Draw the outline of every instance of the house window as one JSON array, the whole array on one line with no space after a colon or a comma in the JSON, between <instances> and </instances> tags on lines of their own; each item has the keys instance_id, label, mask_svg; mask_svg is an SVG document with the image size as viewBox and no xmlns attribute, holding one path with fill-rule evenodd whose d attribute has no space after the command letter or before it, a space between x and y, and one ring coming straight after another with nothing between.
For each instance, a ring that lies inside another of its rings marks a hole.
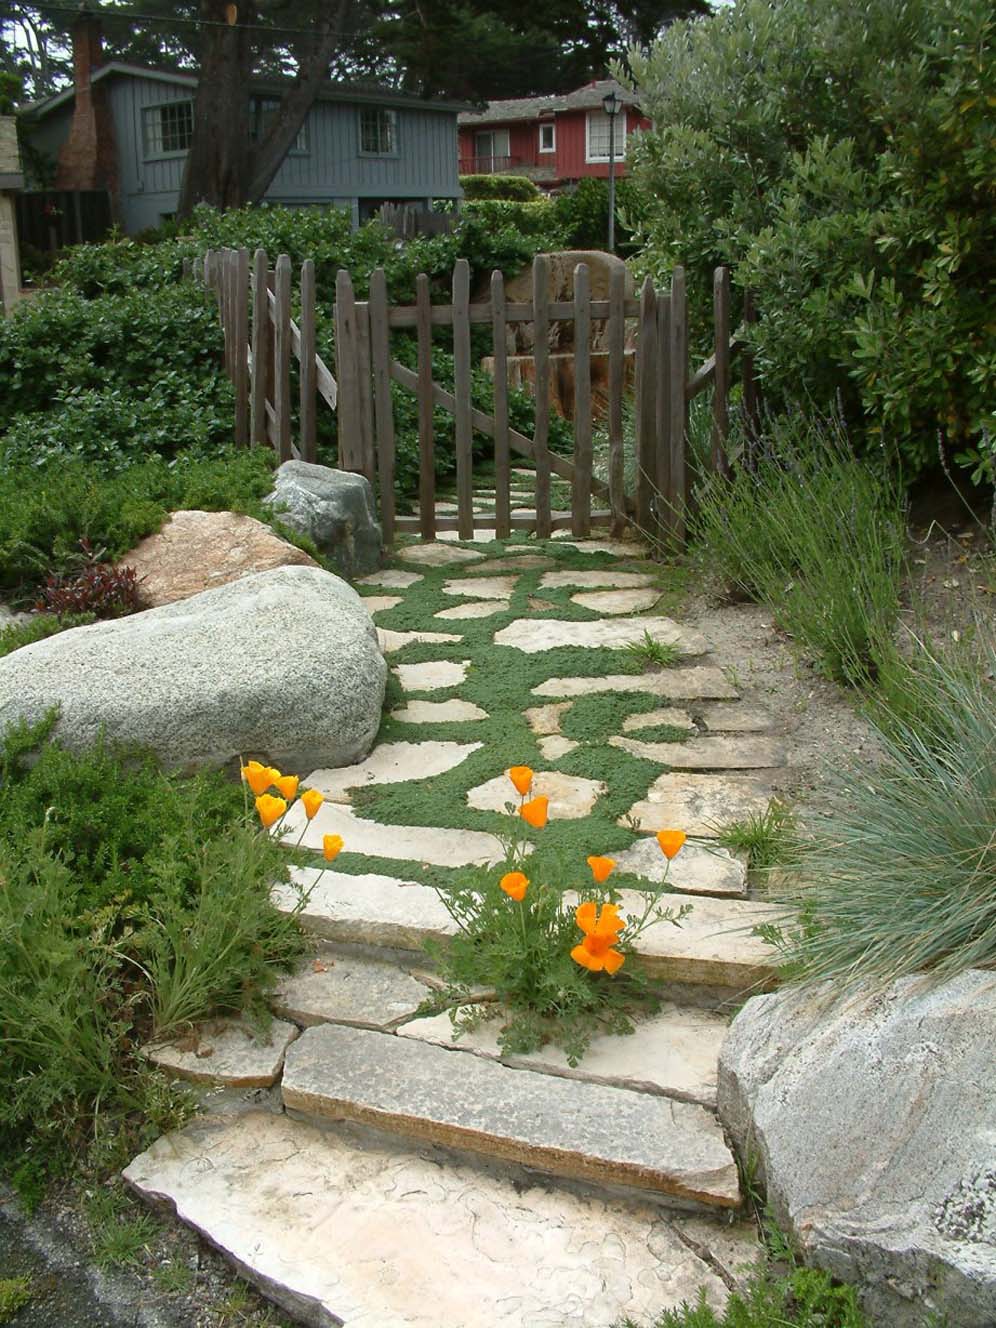
<instances>
[{"instance_id":1,"label":"house window","mask_svg":"<svg viewBox=\"0 0 996 1328\"><path fill-rule=\"evenodd\" d=\"M275 98L252 97L250 101L250 141L254 143L261 141L269 130L280 108L280 100ZM307 154L309 150L307 119L297 135L289 152L297 154Z\"/></svg>"},{"instance_id":2,"label":"house window","mask_svg":"<svg viewBox=\"0 0 996 1328\"><path fill-rule=\"evenodd\" d=\"M143 109L143 129L144 153L147 158L186 153L190 147L193 135L193 101L176 101Z\"/></svg>"},{"instance_id":3,"label":"house window","mask_svg":"<svg viewBox=\"0 0 996 1328\"><path fill-rule=\"evenodd\" d=\"M548 123L541 123L539 127L539 153L551 153L555 151L555 125L552 121Z\"/></svg>"},{"instance_id":4,"label":"house window","mask_svg":"<svg viewBox=\"0 0 996 1328\"><path fill-rule=\"evenodd\" d=\"M395 110L379 107L370 107L361 109L360 118L360 149L362 153L374 155L394 155L397 150L397 118Z\"/></svg>"},{"instance_id":5,"label":"house window","mask_svg":"<svg viewBox=\"0 0 996 1328\"><path fill-rule=\"evenodd\" d=\"M490 131L479 131L475 133L473 172L480 173L500 172L508 169L511 164L510 147L510 133L507 128Z\"/></svg>"},{"instance_id":6,"label":"house window","mask_svg":"<svg viewBox=\"0 0 996 1328\"><path fill-rule=\"evenodd\" d=\"M610 117L602 110L588 112L586 124L586 160L590 163L609 162ZM617 161L625 157L626 147L626 112L624 107L614 117L614 156Z\"/></svg>"}]
</instances>

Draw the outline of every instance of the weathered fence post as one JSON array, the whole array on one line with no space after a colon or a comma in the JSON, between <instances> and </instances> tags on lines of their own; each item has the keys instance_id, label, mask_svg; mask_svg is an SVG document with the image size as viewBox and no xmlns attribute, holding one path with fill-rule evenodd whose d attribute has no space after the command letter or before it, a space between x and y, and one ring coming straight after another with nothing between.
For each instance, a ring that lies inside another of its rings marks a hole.
<instances>
[{"instance_id":1,"label":"weathered fence post","mask_svg":"<svg viewBox=\"0 0 996 1328\"><path fill-rule=\"evenodd\" d=\"M536 255L533 264L534 393L535 407L533 443L535 470L536 535L539 539L548 539L552 533L550 487L549 422L550 416L549 351L548 264L545 255Z\"/></svg>"},{"instance_id":2,"label":"weathered fence post","mask_svg":"<svg viewBox=\"0 0 996 1328\"><path fill-rule=\"evenodd\" d=\"M268 364L272 363L272 350L270 332L268 272L268 259L264 250L258 248L253 254L252 275L252 348L250 393L250 434L253 445L264 445L268 443L267 417L266 410L267 398Z\"/></svg>"},{"instance_id":3,"label":"weathered fence post","mask_svg":"<svg viewBox=\"0 0 996 1328\"><path fill-rule=\"evenodd\" d=\"M492 332L494 365L494 431L496 500L495 506L496 534L497 538L507 538L511 529L510 467L507 366L506 301L503 273L499 270L494 270L491 279Z\"/></svg>"},{"instance_id":4,"label":"weathered fence post","mask_svg":"<svg viewBox=\"0 0 996 1328\"><path fill-rule=\"evenodd\" d=\"M620 536L625 525L625 465L623 419L623 404L625 377L625 297L626 275L623 266L613 265L610 271L609 288L608 363L608 409L609 469L608 473L609 503L612 514L611 534Z\"/></svg>"},{"instance_id":5,"label":"weathered fence post","mask_svg":"<svg viewBox=\"0 0 996 1328\"><path fill-rule=\"evenodd\" d=\"M394 538L395 518L394 478L395 474L395 436L390 384L390 339L386 280L383 268L378 268L371 274L369 296L370 341L373 379L381 526L384 540L388 543Z\"/></svg>"},{"instance_id":6,"label":"weathered fence post","mask_svg":"<svg viewBox=\"0 0 996 1328\"><path fill-rule=\"evenodd\" d=\"M249 256L246 248L240 248L234 256L233 279L234 306L233 313L233 383L235 391L235 442L241 447L249 444L249 365L248 361L249 341Z\"/></svg>"},{"instance_id":7,"label":"weathered fence post","mask_svg":"<svg viewBox=\"0 0 996 1328\"><path fill-rule=\"evenodd\" d=\"M729 475L729 461L727 451L729 430L730 348L730 275L727 267L717 267L714 273L713 290L714 340L714 361L715 365L711 439L713 472L722 475Z\"/></svg>"},{"instance_id":8,"label":"weathered fence post","mask_svg":"<svg viewBox=\"0 0 996 1328\"><path fill-rule=\"evenodd\" d=\"M373 487L376 482L376 467L372 393L371 389L372 377L370 341L369 305L361 302L356 306L356 346L357 378L359 393L359 408L361 455L359 469Z\"/></svg>"},{"instance_id":9,"label":"weathered fence post","mask_svg":"<svg viewBox=\"0 0 996 1328\"><path fill-rule=\"evenodd\" d=\"M656 294L650 276L645 279L640 295L636 385L636 519L638 527L642 532L653 533L653 507L657 481L656 468L656 346L657 334L656 311Z\"/></svg>"},{"instance_id":10,"label":"weathered fence post","mask_svg":"<svg viewBox=\"0 0 996 1328\"><path fill-rule=\"evenodd\" d=\"M338 463L341 469L356 472L362 470L362 426L360 417L358 361L356 352L357 334L357 320L354 291L350 274L344 269L339 269L336 279L335 324L335 343L338 387Z\"/></svg>"},{"instance_id":11,"label":"weathered fence post","mask_svg":"<svg viewBox=\"0 0 996 1328\"><path fill-rule=\"evenodd\" d=\"M671 300L670 290L658 290L656 313L657 330L656 365L656 473L655 534L659 537L666 529L666 512L674 501L674 478L672 474L670 438L671 408L670 338Z\"/></svg>"},{"instance_id":12,"label":"weathered fence post","mask_svg":"<svg viewBox=\"0 0 996 1328\"><path fill-rule=\"evenodd\" d=\"M742 411L744 438L744 463L751 469L755 463L760 431L761 407L753 351L745 346L742 352ZM747 290L744 296L743 321L749 333L750 326L758 320L753 291Z\"/></svg>"},{"instance_id":13,"label":"weathered fence post","mask_svg":"<svg viewBox=\"0 0 996 1328\"><path fill-rule=\"evenodd\" d=\"M291 347L290 319L291 305L291 261L288 255L279 255L275 264L274 312L274 410L276 418L276 445L281 462L292 459L293 455L291 436L291 400L290 377Z\"/></svg>"},{"instance_id":14,"label":"weathered fence post","mask_svg":"<svg viewBox=\"0 0 996 1328\"><path fill-rule=\"evenodd\" d=\"M316 309L315 267L313 260L307 259L302 264L300 278L299 375L299 446L302 460L313 463L316 459L316 416L317 394L316 341L315 323Z\"/></svg>"},{"instance_id":15,"label":"weathered fence post","mask_svg":"<svg viewBox=\"0 0 996 1328\"><path fill-rule=\"evenodd\" d=\"M588 537L591 529L592 433L592 403L590 345L591 331L590 276L588 265L581 263L574 268L574 466L572 488L572 534L579 538Z\"/></svg>"},{"instance_id":16,"label":"weathered fence post","mask_svg":"<svg viewBox=\"0 0 996 1328\"><path fill-rule=\"evenodd\" d=\"M686 392L688 377L687 300L684 269L680 265L675 267L672 276L670 308L670 409L669 441L671 461L671 499L666 516L667 529L674 544L680 548L685 542L688 489L687 444L688 405Z\"/></svg>"},{"instance_id":17,"label":"weathered fence post","mask_svg":"<svg viewBox=\"0 0 996 1328\"><path fill-rule=\"evenodd\" d=\"M473 536L472 417L471 353L469 312L470 270L467 259L458 259L454 268L452 280L452 313L455 405L454 416L458 518L458 532L461 539L470 540Z\"/></svg>"},{"instance_id":18,"label":"weathered fence post","mask_svg":"<svg viewBox=\"0 0 996 1328\"><path fill-rule=\"evenodd\" d=\"M418 353L418 423L420 468L419 491L419 506L422 539L429 541L435 540L435 471L434 448L431 303L429 277L421 272L416 279L416 318Z\"/></svg>"}]
</instances>

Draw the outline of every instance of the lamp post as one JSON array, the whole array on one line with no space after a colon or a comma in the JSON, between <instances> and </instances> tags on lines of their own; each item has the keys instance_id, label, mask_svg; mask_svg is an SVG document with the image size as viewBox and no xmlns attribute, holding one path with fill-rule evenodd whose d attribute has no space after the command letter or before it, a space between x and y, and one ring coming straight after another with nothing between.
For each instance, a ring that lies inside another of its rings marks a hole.
<instances>
[{"instance_id":1,"label":"lamp post","mask_svg":"<svg viewBox=\"0 0 996 1328\"><path fill-rule=\"evenodd\" d=\"M615 118L623 105L614 88L602 98L603 108L609 120L609 182L608 251L614 254L615 231Z\"/></svg>"}]
</instances>

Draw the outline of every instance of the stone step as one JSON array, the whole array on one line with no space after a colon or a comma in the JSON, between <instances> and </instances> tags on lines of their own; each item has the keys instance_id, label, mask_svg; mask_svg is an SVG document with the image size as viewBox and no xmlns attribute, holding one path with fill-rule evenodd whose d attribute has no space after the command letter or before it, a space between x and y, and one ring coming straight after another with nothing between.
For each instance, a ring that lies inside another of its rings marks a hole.
<instances>
[{"instance_id":1,"label":"stone step","mask_svg":"<svg viewBox=\"0 0 996 1328\"><path fill-rule=\"evenodd\" d=\"M436 1045L357 1028L327 1024L306 1029L288 1050L281 1088L284 1106L320 1120L348 1121L554 1175L606 1186L638 1190L660 1201L697 1208L732 1209L741 1204L736 1164L715 1118L701 1106L619 1088L565 1079L448 1050Z\"/></svg>"},{"instance_id":2,"label":"stone step","mask_svg":"<svg viewBox=\"0 0 996 1328\"><path fill-rule=\"evenodd\" d=\"M730 999L777 985L777 951L751 931L755 926L785 922L787 912L784 906L756 901L675 893L663 897L674 909L686 904L691 909L679 926L661 921L652 923L637 941L636 952L640 966L658 981L726 990ZM292 884L275 886L272 895L276 907L287 914L296 908L302 891L311 891L299 921L310 932L333 942L418 950L428 941L445 942L456 930L456 925L432 888L380 874L355 875L307 868L291 869ZM621 891L623 914L642 914L645 898L639 891Z\"/></svg>"}]
</instances>

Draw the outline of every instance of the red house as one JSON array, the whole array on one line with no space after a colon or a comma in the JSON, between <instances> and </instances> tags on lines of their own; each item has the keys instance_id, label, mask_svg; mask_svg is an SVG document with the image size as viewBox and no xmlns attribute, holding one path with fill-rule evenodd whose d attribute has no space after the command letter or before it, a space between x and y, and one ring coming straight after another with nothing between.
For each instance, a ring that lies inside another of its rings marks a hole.
<instances>
[{"instance_id":1,"label":"red house","mask_svg":"<svg viewBox=\"0 0 996 1328\"><path fill-rule=\"evenodd\" d=\"M458 118L460 174L514 174L530 177L543 189L553 189L588 176L608 176L610 153L610 117L605 108L605 99L614 92L619 110L611 117L612 147L618 175L625 174L624 159L631 134L650 127L650 121L643 115L633 94L613 80L600 80L565 95L494 101L481 111L461 113Z\"/></svg>"}]
</instances>

